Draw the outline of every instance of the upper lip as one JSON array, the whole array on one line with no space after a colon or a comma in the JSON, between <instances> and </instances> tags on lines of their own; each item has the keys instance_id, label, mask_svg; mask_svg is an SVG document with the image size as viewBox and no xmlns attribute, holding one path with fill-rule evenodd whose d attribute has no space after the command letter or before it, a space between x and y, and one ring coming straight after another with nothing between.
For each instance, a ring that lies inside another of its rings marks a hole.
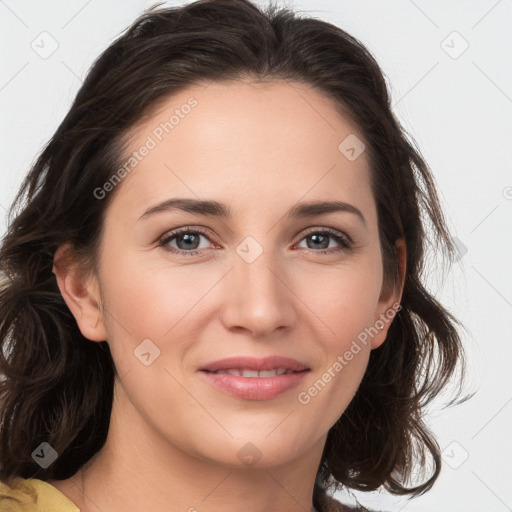
<instances>
[{"instance_id":1,"label":"upper lip","mask_svg":"<svg viewBox=\"0 0 512 512\"><path fill-rule=\"evenodd\" d=\"M306 364L291 358L279 356L276 355L263 358L259 358L243 356L238 356L227 358L210 363L200 368L200 370L213 372L218 370L239 369L243 369L261 371L271 370L279 368L283 368L297 372L310 369Z\"/></svg>"}]
</instances>

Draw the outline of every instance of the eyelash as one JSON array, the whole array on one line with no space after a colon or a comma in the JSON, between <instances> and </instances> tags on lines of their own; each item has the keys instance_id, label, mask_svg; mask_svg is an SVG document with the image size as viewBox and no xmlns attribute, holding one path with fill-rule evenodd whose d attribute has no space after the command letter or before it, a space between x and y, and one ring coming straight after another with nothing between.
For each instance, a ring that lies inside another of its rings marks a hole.
<instances>
[{"instance_id":1,"label":"eyelash","mask_svg":"<svg viewBox=\"0 0 512 512\"><path fill-rule=\"evenodd\" d=\"M349 252L353 247L353 242L349 236L344 234L340 234L336 231L330 228L325 228L319 229L313 228L313 229L304 234L304 235L299 242L305 238L314 234L330 235L334 239L342 246L338 248L325 249L321 251L307 249L308 252L317 253L323 255L341 252ZM172 248L168 246L169 242L176 238L182 234L201 234L211 241L206 231L199 228L192 229L187 227L188 228L181 228L166 234L159 241L158 246L174 254L189 256L194 256L200 253L201 250L184 251L184 250Z\"/></svg>"}]
</instances>

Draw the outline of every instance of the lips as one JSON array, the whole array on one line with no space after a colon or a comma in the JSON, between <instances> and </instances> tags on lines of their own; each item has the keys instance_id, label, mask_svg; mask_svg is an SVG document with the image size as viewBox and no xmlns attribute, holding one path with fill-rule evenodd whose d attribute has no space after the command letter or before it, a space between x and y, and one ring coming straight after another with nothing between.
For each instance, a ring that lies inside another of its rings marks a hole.
<instances>
[{"instance_id":1,"label":"lips","mask_svg":"<svg viewBox=\"0 0 512 512\"><path fill-rule=\"evenodd\" d=\"M304 363L291 358L276 356L271 356L265 358L235 357L219 360L204 366L200 370L210 384L215 388L225 394L245 400L269 400L277 397L297 387L311 369Z\"/></svg>"}]
</instances>

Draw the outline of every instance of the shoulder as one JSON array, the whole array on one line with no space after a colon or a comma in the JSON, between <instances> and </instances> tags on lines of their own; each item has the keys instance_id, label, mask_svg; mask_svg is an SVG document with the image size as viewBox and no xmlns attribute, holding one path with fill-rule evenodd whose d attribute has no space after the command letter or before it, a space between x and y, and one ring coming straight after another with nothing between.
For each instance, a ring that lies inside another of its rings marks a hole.
<instances>
[{"instance_id":1,"label":"shoulder","mask_svg":"<svg viewBox=\"0 0 512 512\"><path fill-rule=\"evenodd\" d=\"M0 480L0 510L7 512L29 512L36 511L37 497L37 490L27 480L19 477L6 481Z\"/></svg>"},{"instance_id":2,"label":"shoulder","mask_svg":"<svg viewBox=\"0 0 512 512\"><path fill-rule=\"evenodd\" d=\"M80 512L78 508L63 494L53 486L44 481L33 478L26 479L21 477L16 477L7 481L0 480L0 510L3 512L46 512L56 510L60 512Z\"/></svg>"}]
</instances>

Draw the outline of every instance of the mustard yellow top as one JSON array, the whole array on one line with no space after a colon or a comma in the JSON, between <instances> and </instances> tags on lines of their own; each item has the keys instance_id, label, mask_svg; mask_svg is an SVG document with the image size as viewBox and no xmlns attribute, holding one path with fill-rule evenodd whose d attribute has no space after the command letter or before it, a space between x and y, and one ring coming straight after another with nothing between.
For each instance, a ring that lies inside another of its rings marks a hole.
<instances>
[{"instance_id":1,"label":"mustard yellow top","mask_svg":"<svg viewBox=\"0 0 512 512\"><path fill-rule=\"evenodd\" d=\"M80 509L55 487L46 482L39 479L32 478L26 479L17 476L9 485L0 480L0 512L80 512Z\"/></svg>"}]
</instances>

